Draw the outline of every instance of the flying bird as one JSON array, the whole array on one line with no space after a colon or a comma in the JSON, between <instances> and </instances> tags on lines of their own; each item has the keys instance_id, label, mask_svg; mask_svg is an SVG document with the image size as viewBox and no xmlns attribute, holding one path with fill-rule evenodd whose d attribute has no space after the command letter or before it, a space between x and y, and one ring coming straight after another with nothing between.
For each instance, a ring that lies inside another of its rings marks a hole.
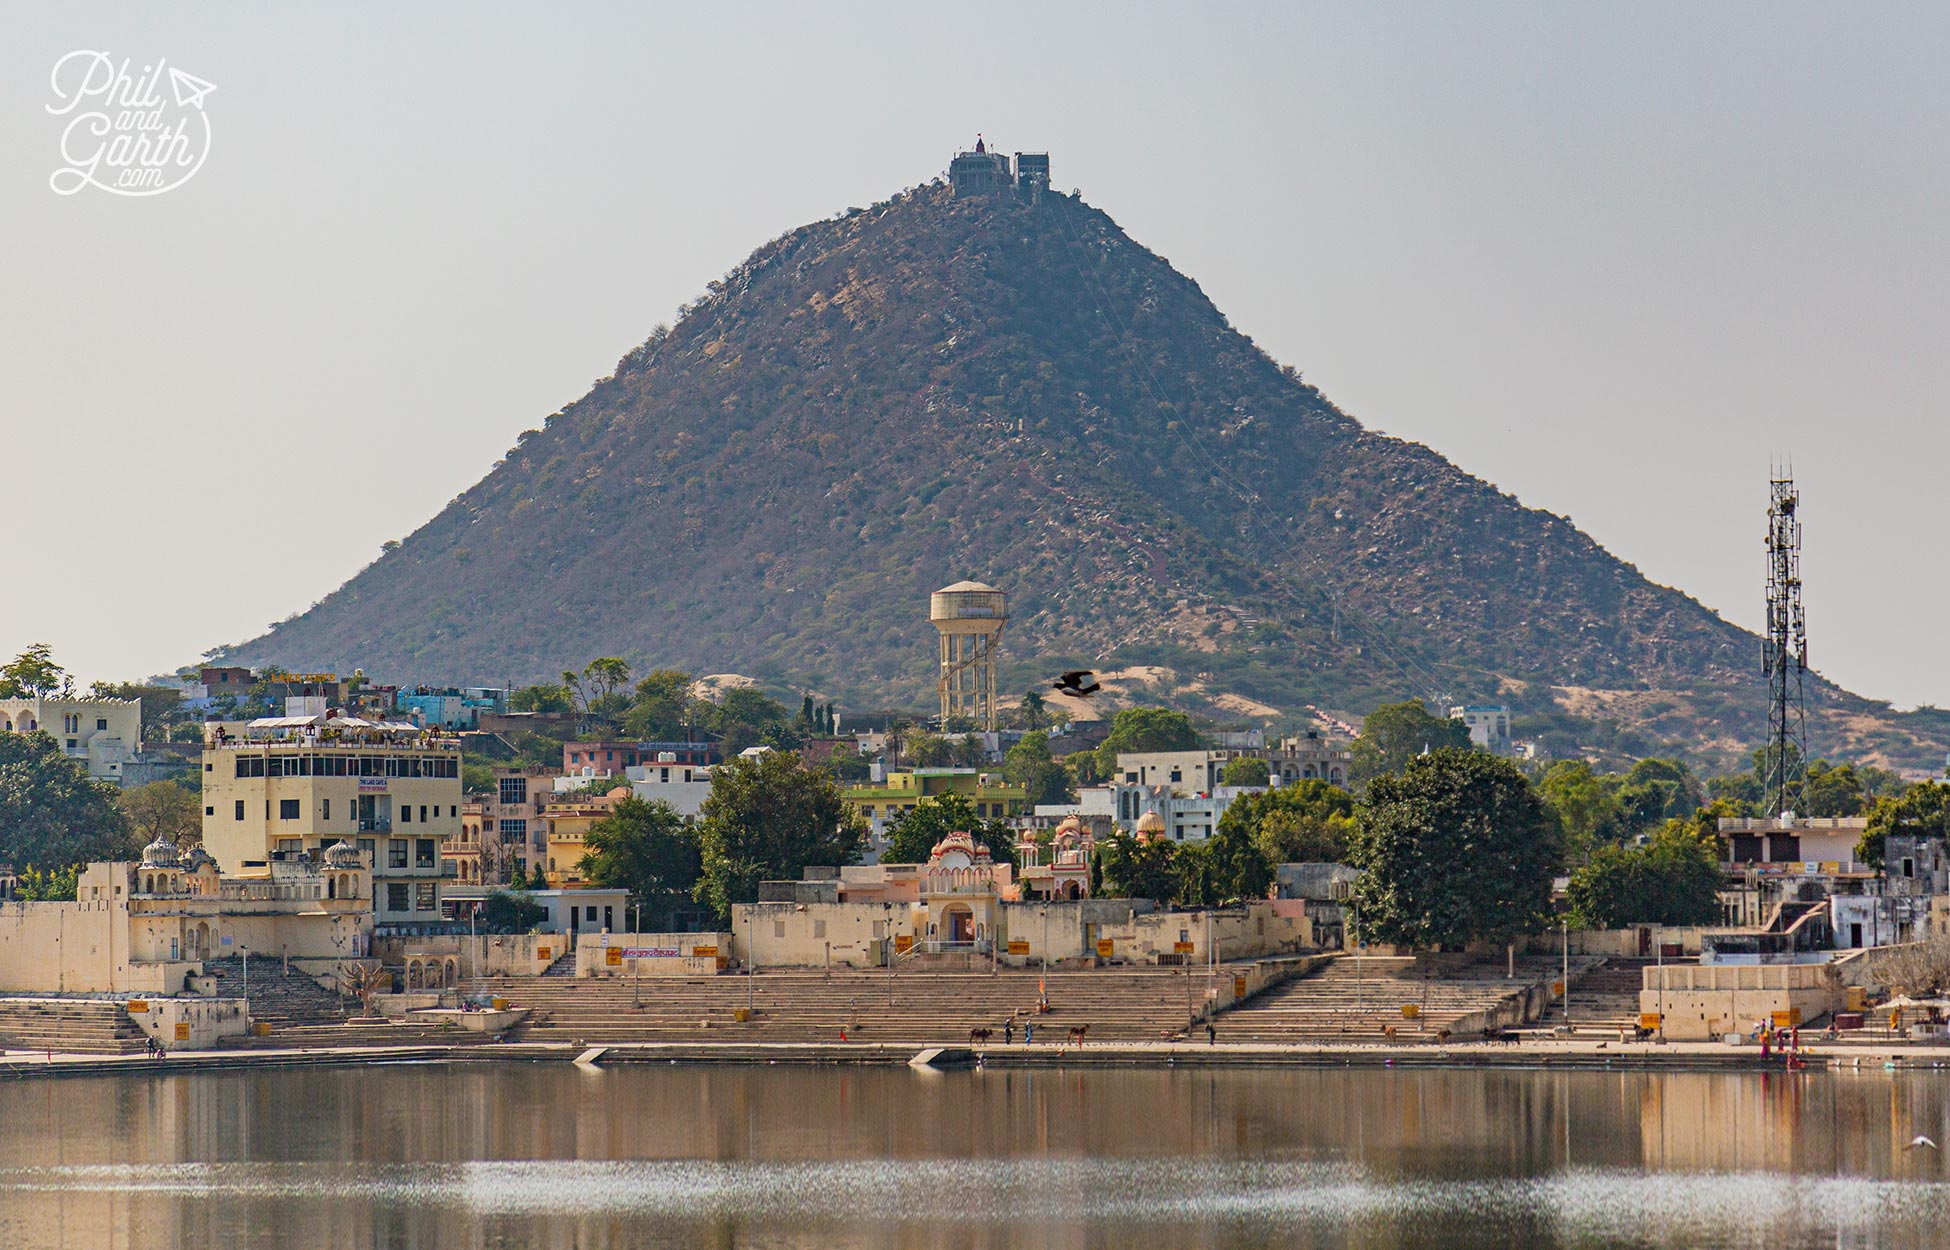
<instances>
[{"instance_id":1,"label":"flying bird","mask_svg":"<svg viewBox=\"0 0 1950 1250\"><path fill-rule=\"evenodd\" d=\"M1935 1150L1939 1149L1936 1143L1927 1136L1919 1134L1903 1149L1907 1150L1921 1147Z\"/></svg>"},{"instance_id":2,"label":"flying bird","mask_svg":"<svg viewBox=\"0 0 1950 1250\"><path fill-rule=\"evenodd\" d=\"M1094 680L1094 672L1090 670L1065 672L1052 684L1052 688L1061 693L1069 696L1086 698L1098 692L1101 688L1100 684Z\"/></svg>"}]
</instances>

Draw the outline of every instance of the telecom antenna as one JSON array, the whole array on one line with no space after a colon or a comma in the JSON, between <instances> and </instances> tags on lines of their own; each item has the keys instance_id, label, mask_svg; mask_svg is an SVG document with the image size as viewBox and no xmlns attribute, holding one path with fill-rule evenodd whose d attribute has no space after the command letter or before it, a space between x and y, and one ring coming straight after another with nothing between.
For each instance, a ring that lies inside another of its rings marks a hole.
<instances>
[{"instance_id":1,"label":"telecom antenna","mask_svg":"<svg viewBox=\"0 0 1950 1250\"><path fill-rule=\"evenodd\" d=\"M1763 790L1776 816L1802 809L1807 753L1804 683L1807 668L1805 627L1800 570L1801 526L1798 516L1798 494L1790 467L1771 467L1767 546L1767 627L1763 645L1763 670L1769 681L1769 718Z\"/></svg>"}]
</instances>

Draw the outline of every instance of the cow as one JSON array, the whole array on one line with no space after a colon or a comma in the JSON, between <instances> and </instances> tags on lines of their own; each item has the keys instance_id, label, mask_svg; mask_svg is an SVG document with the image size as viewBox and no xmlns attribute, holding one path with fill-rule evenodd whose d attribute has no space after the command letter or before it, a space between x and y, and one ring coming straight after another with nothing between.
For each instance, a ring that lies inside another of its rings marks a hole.
<instances>
[{"instance_id":1,"label":"cow","mask_svg":"<svg viewBox=\"0 0 1950 1250\"><path fill-rule=\"evenodd\" d=\"M993 1036L993 1030L987 1027L978 1027L970 1030L969 1041L970 1045L981 1044L987 1044Z\"/></svg>"},{"instance_id":2,"label":"cow","mask_svg":"<svg viewBox=\"0 0 1950 1250\"><path fill-rule=\"evenodd\" d=\"M1080 1048L1084 1043L1088 1027L1087 1023L1070 1028L1068 1034L1069 1040Z\"/></svg>"}]
</instances>

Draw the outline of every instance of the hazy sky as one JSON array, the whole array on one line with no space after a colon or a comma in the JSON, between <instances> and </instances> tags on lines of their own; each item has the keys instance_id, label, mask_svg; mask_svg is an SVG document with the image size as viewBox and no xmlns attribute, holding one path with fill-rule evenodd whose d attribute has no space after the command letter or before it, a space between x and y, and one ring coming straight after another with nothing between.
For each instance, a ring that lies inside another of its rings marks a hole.
<instances>
[{"instance_id":1,"label":"hazy sky","mask_svg":"<svg viewBox=\"0 0 1950 1250\"><path fill-rule=\"evenodd\" d=\"M166 670L306 607L425 520L712 279L779 232L927 180L981 130L1007 149L1050 150L1056 185L1082 193L1199 283L1236 324L1369 426L1425 442L1531 505L1566 514L1621 557L1751 628L1761 619L1763 518L1769 455L1791 455L1803 489L1810 654L1830 678L1900 705L1950 700L1939 634L1950 600L1942 547L1950 327L1950 5L1614 5L946 6L466 5L14 5L0 16L0 442L7 541L0 543L0 653L43 639L84 679ZM208 82L209 158L187 184L147 199L50 190L63 119L47 113L54 62L78 48L171 64Z\"/></svg>"}]
</instances>

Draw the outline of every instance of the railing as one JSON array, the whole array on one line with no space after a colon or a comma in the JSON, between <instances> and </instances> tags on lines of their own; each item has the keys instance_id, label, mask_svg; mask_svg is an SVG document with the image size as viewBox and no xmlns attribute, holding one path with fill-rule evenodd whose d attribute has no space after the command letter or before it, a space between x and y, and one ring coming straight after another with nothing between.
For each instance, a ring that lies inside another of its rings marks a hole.
<instances>
[{"instance_id":1,"label":"railing","mask_svg":"<svg viewBox=\"0 0 1950 1250\"><path fill-rule=\"evenodd\" d=\"M327 738L322 736L284 736L271 738L244 738L228 737L222 740L207 739L203 746L208 750L254 750L270 748L291 749L310 749L327 748L348 751L418 753L449 751L459 752L462 743L456 738L434 737L404 740L389 738L368 740L346 737Z\"/></svg>"},{"instance_id":2,"label":"railing","mask_svg":"<svg viewBox=\"0 0 1950 1250\"><path fill-rule=\"evenodd\" d=\"M392 818L362 818L358 824L358 831L364 833L390 833L392 829Z\"/></svg>"}]
</instances>

